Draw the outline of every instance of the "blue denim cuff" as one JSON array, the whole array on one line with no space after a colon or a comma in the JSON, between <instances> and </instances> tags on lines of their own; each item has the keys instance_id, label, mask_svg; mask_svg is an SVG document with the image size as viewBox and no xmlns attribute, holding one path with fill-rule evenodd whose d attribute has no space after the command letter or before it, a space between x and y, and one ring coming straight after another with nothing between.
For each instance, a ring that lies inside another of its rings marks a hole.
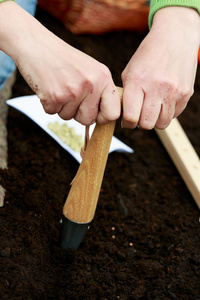
<instances>
[{"instance_id":1,"label":"blue denim cuff","mask_svg":"<svg viewBox=\"0 0 200 300\"><path fill-rule=\"evenodd\" d=\"M4 85L6 81L11 75L12 73L16 68L14 61L8 56L4 53L5 52L0 51L0 91ZM25 0L27 1L21 0L16 0L15 2L28 12L33 15L35 15L36 6L37 4L37 0Z\"/></svg>"}]
</instances>

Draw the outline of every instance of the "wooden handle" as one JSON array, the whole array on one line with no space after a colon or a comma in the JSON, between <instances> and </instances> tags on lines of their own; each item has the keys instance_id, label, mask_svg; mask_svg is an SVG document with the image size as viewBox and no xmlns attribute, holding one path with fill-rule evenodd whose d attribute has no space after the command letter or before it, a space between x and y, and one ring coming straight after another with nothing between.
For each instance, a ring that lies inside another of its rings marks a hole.
<instances>
[{"instance_id":1,"label":"wooden handle","mask_svg":"<svg viewBox=\"0 0 200 300\"><path fill-rule=\"evenodd\" d=\"M171 158L178 170L188 188L192 195L198 207L200 208L200 160L198 156L188 138L181 126L177 118L175 118L165 130L156 130L159 137L169 154Z\"/></svg>"},{"instance_id":2,"label":"wooden handle","mask_svg":"<svg viewBox=\"0 0 200 300\"><path fill-rule=\"evenodd\" d=\"M91 222L94 216L99 196L101 186L105 169L109 151L110 145L112 138L115 126L116 120L107 124L103 125L96 124L95 128L87 146L83 159L80 165L76 175L72 183L72 185L66 201L63 208L63 213L65 217L72 221L80 223L86 223ZM122 88L117 89L122 97Z\"/></svg>"}]
</instances>

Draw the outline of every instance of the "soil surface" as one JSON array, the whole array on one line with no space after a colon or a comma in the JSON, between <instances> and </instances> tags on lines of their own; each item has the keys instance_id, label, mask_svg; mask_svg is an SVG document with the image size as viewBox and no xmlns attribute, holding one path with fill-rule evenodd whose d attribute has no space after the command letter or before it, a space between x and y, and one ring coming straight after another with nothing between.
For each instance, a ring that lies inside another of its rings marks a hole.
<instances>
[{"instance_id":1,"label":"soil surface","mask_svg":"<svg viewBox=\"0 0 200 300\"><path fill-rule=\"evenodd\" d=\"M61 250L58 243L63 205L69 191L71 182L79 166L77 162L49 136L27 117L10 107L8 121L9 169L1 172L3 184L7 191L4 208L0 208L0 298L12 300L17 299L29 300L44 299L112 299L152 299L156 300L165 299L200 299L200 253L199 249L200 237L199 209L156 134L154 130L148 131L137 129L133 131L120 129L120 119L116 125L115 136L134 149L134 154L126 154L114 153L109 155L95 217L79 249L75 250ZM63 25L48 14L38 8L36 16L42 23L64 40L106 64L111 69L116 85L121 85L120 75L126 64L144 37L144 34L129 32L114 32L96 36L85 35L76 36L66 31ZM183 127L199 156L200 154L200 75L198 70L194 94L187 108L179 119ZM19 74L13 89L13 97L32 94L30 89Z\"/></svg>"}]
</instances>

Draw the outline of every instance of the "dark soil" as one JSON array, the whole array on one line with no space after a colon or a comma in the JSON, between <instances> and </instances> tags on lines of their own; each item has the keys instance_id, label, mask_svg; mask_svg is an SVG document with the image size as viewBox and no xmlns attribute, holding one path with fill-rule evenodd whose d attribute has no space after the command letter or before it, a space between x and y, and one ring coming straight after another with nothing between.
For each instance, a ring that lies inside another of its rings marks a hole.
<instances>
[{"instance_id":1,"label":"dark soil","mask_svg":"<svg viewBox=\"0 0 200 300\"><path fill-rule=\"evenodd\" d=\"M20 112L10 108L8 122L9 162L9 169L0 173L3 178L3 184L7 191L5 205L0 211L0 299L88 299L112 299L152 299L156 300L165 299L200 299L200 253L199 210L186 186L154 131L132 130L122 130L118 121L114 135L136 150L134 154L124 154L114 153L109 156L95 217L90 228L78 250L61 250L58 243L63 205L69 191L70 185L79 165L72 157L34 123ZM36 17L46 26L63 39L104 63L110 68L116 84L121 85L120 73L145 35L131 32L114 32L98 36L76 36L66 31L62 24L38 8ZM200 74L198 69L194 95L187 108L179 119L199 156L200 153ZM33 93L18 73L17 81L13 90L13 97L31 94Z\"/></svg>"}]
</instances>

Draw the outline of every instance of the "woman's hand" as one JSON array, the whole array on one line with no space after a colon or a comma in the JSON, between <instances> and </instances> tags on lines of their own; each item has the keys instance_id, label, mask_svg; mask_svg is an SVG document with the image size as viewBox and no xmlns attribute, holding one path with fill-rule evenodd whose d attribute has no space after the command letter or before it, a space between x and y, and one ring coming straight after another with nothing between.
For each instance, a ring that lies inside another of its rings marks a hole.
<instances>
[{"instance_id":1,"label":"woman's hand","mask_svg":"<svg viewBox=\"0 0 200 300\"><path fill-rule=\"evenodd\" d=\"M0 30L1 44L0 46L4 52L11 56L25 80L40 99L44 109L47 113L52 114L58 113L60 117L66 120L73 118L85 125L90 125L96 121L101 124L117 119L120 115L120 98L108 68L94 59L69 45L48 30L34 18L12 1L1 3L0 10L0 26L4 24Z\"/></svg>"},{"instance_id":2,"label":"woman's hand","mask_svg":"<svg viewBox=\"0 0 200 300\"><path fill-rule=\"evenodd\" d=\"M24 55L18 58L17 63L19 70L30 86L40 99L45 111L50 114L58 113L60 117L66 120L73 118L85 125L89 125L95 122L104 123L117 119L120 115L120 102L119 95L115 86L108 68L87 55L65 43L52 35L45 39L44 43L41 43L42 39L36 41L32 39L29 43L27 51ZM30 49L33 49L34 53L29 53Z\"/></svg>"},{"instance_id":3,"label":"woman's hand","mask_svg":"<svg viewBox=\"0 0 200 300\"><path fill-rule=\"evenodd\" d=\"M197 58L200 40L200 19L199 15L194 9L182 7L166 7L158 11L155 15L153 21L153 25L149 33L143 41L123 72L122 77L124 89L123 104L123 114L122 127L134 128L138 125L144 129L151 129L155 127L159 129L164 129L169 125L172 119L180 114L184 109L193 93L197 64Z\"/></svg>"}]
</instances>

